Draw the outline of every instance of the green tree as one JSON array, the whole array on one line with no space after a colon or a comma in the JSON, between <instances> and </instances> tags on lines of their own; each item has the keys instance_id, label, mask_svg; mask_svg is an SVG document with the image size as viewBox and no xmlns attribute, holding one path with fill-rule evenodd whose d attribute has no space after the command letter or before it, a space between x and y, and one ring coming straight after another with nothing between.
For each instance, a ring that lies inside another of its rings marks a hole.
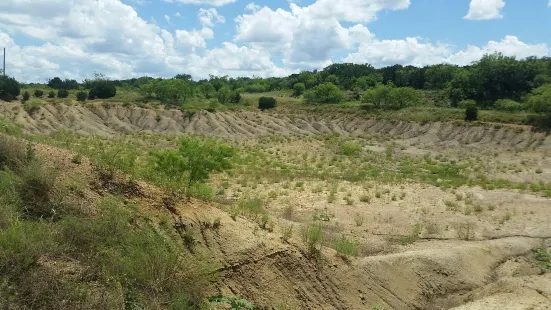
<instances>
[{"instance_id":1,"label":"green tree","mask_svg":"<svg viewBox=\"0 0 551 310\"><path fill-rule=\"evenodd\" d=\"M92 99L105 99L114 97L116 94L117 90L114 84L108 81L104 80L99 80L94 83L94 84L90 90L89 94L89 98Z\"/></svg>"},{"instance_id":2,"label":"green tree","mask_svg":"<svg viewBox=\"0 0 551 310\"><path fill-rule=\"evenodd\" d=\"M423 100L423 96L422 92L413 88L409 87L399 87L391 89L391 106L388 108L395 109L402 109L408 107L417 106L421 105Z\"/></svg>"},{"instance_id":3,"label":"green tree","mask_svg":"<svg viewBox=\"0 0 551 310\"><path fill-rule=\"evenodd\" d=\"M372 104L375 108L384 109L402 109L408 107L421 105L423 99L423 95L420 91L410 87L394 87L392 83L388 85L379 84L375 88L366 90L362 98L362 103Z\"/></svg>"},{"instance_id":4,"label":"green tree","mask_svg":"<svg viewBox=\"0 0 551 310\"><path fill-rule=\"evenodd\" d=\"M391 93L393 86L392 84L386 85L382 84L378 84L377 86L364 92L361 102L368 104L372 104L375 108L379 109L384 108L390 105L392 100L392 96Z\"/></svg>"},{"instance_id":5,"label":"green tree","mask_svg":"<svg viewBox=\"0 0 551 310\"><path fill-rule=\"evenodd\" d=\"M298 82L300 83L295 83L293 87L294 92L293 95L294 96L298 97L302 95L304 92L306 88L304 83L302 83Z\"/></svg>"},{"instance_id":6,"label":"green tree","mask_svg":"<svg viewBox=\"0 0 551 310\"><path fill-rule=\"evenodd\" d=\"M431 89L435 90L440 89L445 89L450 83L453 80L455 72L458 70L458 67L454 65L444 64L440 64L427 67L424 73L424 78L425 82L424 87L426 89Z\"/></svg>"},{"instance_id":7,"label":"green tree","mask_svg":"<svg viewBox=\"0 0 551 310\"><path fill-rule=\"evenodd\" d=\"M331 83L335 85L339 85L339 80L338 76L337 76L333 74L330 75L325 78L325 82L327 83Z\"/></svg>"},{"instance_id":8,"label":"green tree","mask_svg":"<svg viewBox=\"0 0 551 310\"><path fill-rule=\"evenodd\" d=\"M13 78L5 76L1 75L3 76L0 76L0 99L8 101L11 100L20 95L21 88L19 82L18 82Z\"/></svg>"},{"instance_id":9,"label":"green tree","mask_svg":"<svg viewBox=\"0 0 551 310\"><path fill-rule=\"evenodd\" d=\"M210 99L215 95L216 91L213 85L207 82L200 85L199 88L201 92L206 99Z\"/></svg>"},{"instance_id":10,"label":"green tree","mask_svg":"<svg viewBox=\"0 0 551 310\"><path fill-rule=\"evenodd\" d=\"M62 89L63 87L63 81L58 77L54 77L48 81L48 87L55 89Z\"/></svg>"},{"instance_id":11,"label":"green tree","mask_svg":"<svg viewBox=\"0 0 551 310\"><path fill-rule=\"evenodd\" d=\"M374 87L378 84L382 83L383 81L383 76L381 73L375 72L373 73L365 76L359 77L356 81L355 85L362 90L366 90L366 89Z\"/></svg>"},{"instance_id":12,"label":"green tree","mask_svg":"<svg viewBox=\"0 0 551 310\"><path fill-rule=\"evenodd\" d=\"M155 97L163 103L168 104L174 105L178 105L184 103L194 94L194 90L191 86L186 80L182 79L169 79L167 80L155 80L148 83L140 87L140 93L147 97Z\"/></svg>"},{"instance_id":13,"label":"green tree","mask_svg":"<svg viewBox=\"0 0 551 310\"><path fill-rule=\"evenodd\" d=\"M228 80L228 76L218 77L213 75L209 75L210 78L209 81L212 84L216 91L219 91L222 87L227 86L228 86L229 82Z\"/></svg>"},{"instance_id":14,"label":"green tree","mask_svg":"<svg viewBox=\"0 0 551 310\"><path fill-rule=\"evenodd\" d=\"M179 143L179 149L160 151L152 153L155 171L159 174L167 188L175 195L179 195L182 188L186 188L184 194L188 196L191 186L202 183L209 179L211 172L221 172L231 168L232 166L231 160L235 154L233 149L229 146L218 142L212 139L201 140L193 137L181 137Z\"/></svg>"},{"instance_id":15,"label":"green tree","mask_svg":"<svg viewBox=\"0 0 551 310\"><path fill-rule=\"evenodd\" d=\"M305 102L311 104L325 104L323 103L332 104L338 104L344 99L344 95L342 91L335 85L331 83L325 83L321 84L306 92L305 91L304 98Z\"/></svg>"},{"instance_id":16,"label":"green tree","mask_svg":"<svg viewBox=\"0 0 551 310\"><path fill-rule=\"evenodd\" d=\"M232 92L230 88L227 86L223 86L225 87L220 88L217 93L217 97L218 101L222 104L226 104L230 102L232 96Z\"/></svg>"}]
</instances>

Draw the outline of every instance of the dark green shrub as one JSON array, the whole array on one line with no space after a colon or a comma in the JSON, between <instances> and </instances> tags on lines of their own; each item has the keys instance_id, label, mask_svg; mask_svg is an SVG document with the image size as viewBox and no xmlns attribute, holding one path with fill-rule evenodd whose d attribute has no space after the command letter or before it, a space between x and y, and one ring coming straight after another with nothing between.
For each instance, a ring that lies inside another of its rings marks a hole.
<instances>
[{"instance_id":1,"label":"dark green shrub","mask_svg":"<svg viewBox=\"0 0 551 310\"><path fill-rule=\"evenodd\" d=\"M44 95L44 91L39 89L36 89L34 92L34 97L40 98L41 97Z\"/></svg>"},{"instance_id":2,"label":"dark green shrub","mask_svg":"<svg viewBox=\"0 0 551 310\"><path fill-rule=\"evenodd\" d=\"M48 94L48 98L55 98L55 96L56 96L54 91L50 91Z\"/></svg>"},{"instance_id":3,"label":"dark green shrub","mask_svg":"<svg viewBox=\"0 0 551 310\"><path fill-rule=\"evenodd\" d=\"M115 86L107 81L96 81L93 86L90 90L88 97L88 98L92 100L97 99L105 99L114 97L116 94L117 90Z\"/></svg>"},{"instance_id":4,"label":"dark green shrub","mask_svg":"<svg viewBox=\"0 0 551 310\"><path fill-rule=\"evenodd\" d=\"M8 101L11 100L20 95L20 84L13 78L5 76L0 76L0 99Z\"/></svg>"},{"instance_id":5,"label":"dark green shrub","mask_svg":"<svg viewBox=\"0 0 551 310\"><path fill-rule=\"evenodd\" d=\"M67 98L69 95L69 91L65 89L59 89L57 95L58 98Z\"/></svg>"},{"instance_id":6,"label":"dark green shrub","mask_svg":"<svg viewBox=\"0 0 551 310\"><path fill-rule=\"evenodd\" d=\"M272 97L262 97L260 98L259 99L259 103L258 108L263 111L268 109L272 109L276 107L277 103L276 99Z\"/></svg>"},{"instance_id":7,"label":"dark green shrub","mask_svg":"<svg viewBox=\"0 0 551 310\"><path fill-rule=\"evenodd\" d=\"M30 99L30 95L28 91L25 91L23 95L23 102L25 102L29 100Z\"/></svg>"},{"instance_id":8,"label":"dark green shrub","mask_svg":"<svg viewBox=\"0 0 551 310\"><path fill-rule=\"evenodd\" d=\"M474 121L478 120L478 107L475 105L468 105L465 109L465 120L468 121Z\"/></svg>"},{"instance_id":9,"label":"dark green shrub","mask_svg":"<svg viewBox=\"0 0 551 310\"><path fill-rule=\"evenodd\" d=\"M87 97L88 99L88 94L84 91L79 91L76 95L77 101L81 101L82 102L86 101Z\"/></svg>"}]
</instances>

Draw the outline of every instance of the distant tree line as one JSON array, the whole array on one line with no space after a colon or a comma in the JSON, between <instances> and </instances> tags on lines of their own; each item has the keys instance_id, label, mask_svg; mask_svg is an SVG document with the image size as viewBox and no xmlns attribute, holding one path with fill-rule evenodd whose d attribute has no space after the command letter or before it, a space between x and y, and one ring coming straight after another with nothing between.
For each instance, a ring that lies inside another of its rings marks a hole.
<instances>
[{"instance_id":1,"label":"distant tree line","mask_svg":"<svg viewBox=\"0 0 551 310\"><path fill-rule=\"evenodd\" d=\"M242 77L234 78L210 75L208 79L194 80L190 74L179 74L170 79L152 78L147 76L122 80L109 80L99 74L93 79L87 79L80 83L74 80L55 77L48 81L47 86L59 90L70 90L77 89L87 94L81 94L80 98L103 99L115 96L117 88L135 90L144 97L158 100L166 104L179 105L197 96L222 104L232 104L240 102L242 92L259 93L273 91L288 90L292 96L303 97L306 103L315 104L334 104L346 101L362 101L365 105L378 109L398 109L425 104L428 100L439 106L456 107L466 106L464 102L475 102L478 107L484 109L497 109L510 112L528 110L540 113L551 113L551 58L547 57L540 58L530 57L521 60L496 53L487 55L467 66L441 64L422 67L395 65L377 69L369 64L333 64L321 70L306 71L284 77ZM0 95L4 98L19 96L19 86L16 81L3 76L0 80Z\"/></svg>"}]
</instances>

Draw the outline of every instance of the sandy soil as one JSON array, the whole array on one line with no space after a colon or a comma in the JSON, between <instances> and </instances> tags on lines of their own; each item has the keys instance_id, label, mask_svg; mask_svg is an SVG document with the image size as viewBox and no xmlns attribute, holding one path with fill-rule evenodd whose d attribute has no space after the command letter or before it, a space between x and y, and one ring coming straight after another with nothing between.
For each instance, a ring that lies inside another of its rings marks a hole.
<instances>
[{"instance_id":1,"label":"sandy soil","mask_svg":"<svg viewBox=\"0 0 551 310\"><path fill-rule=\"evenodd\" d=\"M249 217L237 216L234 220L225 206L196 201L179 204L171 216L193 228L200 245L200 253L219 264L222 277L212 288L212 293L237 294L260 306L281 309L370 309L378 305L385 309L551 309L551 274L542 272L537 265L531 249L551 246L551 200L538 193L506 189L488 190L477 187L463 187L451 190L417 182L390 184L338 182L335 202L327 201L334 180L304 179L300 187L285 188L283 183L260 182L253 188L233 184L225 194L229 199L235 192L261 194L266 198L270 191L278 194L266 199L266 207L274 227L273 231L259 229L259 225ZM491 126L439 123L422 124L368 119L347 115L284 115L248 112L183 114L179 111L157 111L132 108L93 106L47 106L30 116L18 104L1 104L0 114L16 122L32 133L49 134L61 129L68 129L86 135L114 136L122 133L155 132L182 134L202 134L228 138L249 138L246 143L256 145L256 137L277 134L307 137L327 133L337 133L350 137L363 137L374 141L365 150L383 153L390 144L396 145L399 153L418 156L443 154L451 159L467 156L480 156L489 176L516 181L550 182L551 178L551 137L520 126ZM319 260L311 257L300 237L300 229L317 214L325 214L325 243ZM132 198L155 215L169 212L163 207L161 191L147 184L139 183L144 196ZM57 164L77 170L80 175L89 175L88 160L79 165L70 164L71 153L42 145L38 153L59 159ZM360 256L342 259L330 244L343 235L361 243ZM321 143L297 139L295 143L280 143L279 150L319 155ZM221 227L217 231L201 229L201 222L220 219ZM293 225L295 233L287 243L281 240L282 228ZM360 201L362 196L370 196L370 201Z\"/></svg>"}]
</instances>

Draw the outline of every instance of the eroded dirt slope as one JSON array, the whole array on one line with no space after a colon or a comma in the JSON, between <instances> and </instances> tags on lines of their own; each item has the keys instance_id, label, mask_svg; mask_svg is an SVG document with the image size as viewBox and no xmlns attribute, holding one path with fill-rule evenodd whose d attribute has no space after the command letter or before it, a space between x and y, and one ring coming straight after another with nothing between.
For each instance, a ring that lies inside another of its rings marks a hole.
<instances>
[{"instance_id":1,"label":"eroded dirt slope","mask_svg":"<svg viewBox=\"0 0 551 310\"><path fill-rule=\"evenodd\" d=\"M393 136L408 140L412 143L429 145L440 144L444 146L477 145L486 146L497 145L522 149L536 148L551 149L551 138L544 133L532 132L529 127L500 125L490 126L444 123L438 122L422 124L418 123L387 120L379 120L346 114L310 115L299 114L295 115L244 111L211 113L206 111L195 113L184 113L178 110L155 110L115 105L90 104L68 106L63 104L45 105L32 114L27 113L19 103L1 103L0 108L0 116L5 117L21 125L27 132L48 134L65 129L88 135L100 135L109 136L125 133L147 132L152 133L182 134L187 133L192 134L209 135L226 138L240 138L276 134L286 134L307 135L337 133L347 135L381 134Z\"/></svg>"}]
</instances>

